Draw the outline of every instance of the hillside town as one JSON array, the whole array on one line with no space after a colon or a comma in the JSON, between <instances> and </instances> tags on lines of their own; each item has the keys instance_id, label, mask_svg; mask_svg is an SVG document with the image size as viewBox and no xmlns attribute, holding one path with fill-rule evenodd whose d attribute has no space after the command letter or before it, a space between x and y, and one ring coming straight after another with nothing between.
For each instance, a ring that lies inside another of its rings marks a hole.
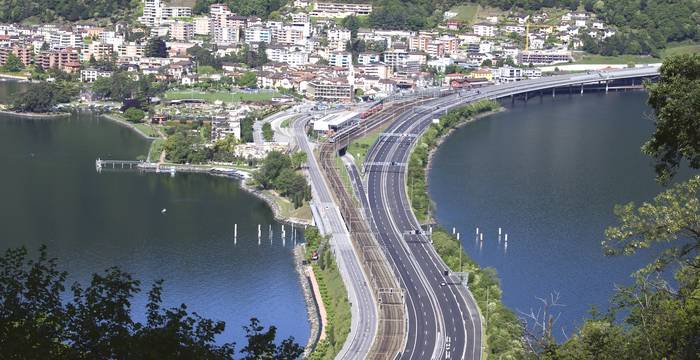
<instances>
[{"instance_id":1,"label":"hillside town","mask_svg":"<svg viewBox=\"0 0 700 360\"><path fill-rule=\"evenodd\" d=\"M52 70L67 74L83 83L79 100L89 102L104 100L88 85L102 78L111 78L115 71L125 72L134 78L149 76L168 87L164 98L150 97L146 109L149 122L160 124L170 119L205 119L212 125L210 141L220 140L231 134L240 142L253 142L241 136L240 121L255 111L268 111L272 105L279 109L302 98L320 104L349 104L381 99L396 93L434 87L469 88L490 84L507 83L543 76L540 67L573 62L572 52L582 47L584 38L601 39L612 36L616 31L587 12L564 12L556 16L543 11L532 15L506 12L478 17L472 25L455 20L456 13L447 11L440 27L429 31L409 31L362 28L359 19L373 12L371 4L327 3L298 0L267 20L252 16L240 16L223 4L211 4L207 13L195 15L191 6L173 5L164 0L144 0L142 14L135 23L116 23L112 28L87 23L29 25L7 24L0 26L0 65L5 70L10 62L18 62L14 68L28 70L29 78L40 78L51 81L53 76L37 77L37 72ZM225 93L240 94L227 100Z\"/></svg>"}]
</instances>

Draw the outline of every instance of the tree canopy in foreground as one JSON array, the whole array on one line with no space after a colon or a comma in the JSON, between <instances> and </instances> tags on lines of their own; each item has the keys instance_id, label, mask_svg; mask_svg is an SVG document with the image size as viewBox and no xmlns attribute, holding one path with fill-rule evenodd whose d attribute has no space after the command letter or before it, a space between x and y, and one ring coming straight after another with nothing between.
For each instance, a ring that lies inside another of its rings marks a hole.
<instances>
[{"instance_id":1,"label":"tree canopy in foreground","mask_svg":"<svg viewBox=\"0 0 700 360\"><path fill-rule=\"evenodd\" d=\"M84 287L75 282L70 289L72 297L65 294L65 282L68 274L57 269L57 259L48 257L46 247L41 247L37 260L29 258L26 248L8 249L0 259L0 358L17 359L234 359L234 343L217 344L214 338L225 330L225 322L206 319L195 313L189 313L185 304L171 308L164 308L162 302L163 280L156 281L149 290L145 324L132 320L131 300L140 290L140 282L127 273L115 267L108 269L102 274L94 274L89 285ZM276 345L276 329L273 325L266 329L254 317L248 326L244 327L248 344L239 351L242 359L297 359L304 351L291 337Z\"/></svg>"}]
</instances>

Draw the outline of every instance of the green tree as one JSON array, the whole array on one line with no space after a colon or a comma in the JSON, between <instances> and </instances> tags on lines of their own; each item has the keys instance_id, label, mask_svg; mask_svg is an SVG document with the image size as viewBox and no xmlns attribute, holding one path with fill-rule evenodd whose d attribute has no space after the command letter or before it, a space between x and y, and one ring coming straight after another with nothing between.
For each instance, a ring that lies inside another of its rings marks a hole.
<instances>
[{"instance_id":1,"label":"green tree","mask_svg":"<svg viewBox=\"0 0 700 360\"><path fill-rule=\"evenodd\" d=\"M269 188L282 171L284 169L290 167L291 161L288 156L278 151L270 151L263 161L262 167L254 173L254 179L264 188Z\"/></svg>"},{"instance_id":2,"label":"green tree","mask_svg":"<svg viewBox=\"0 0 700 360\"><path fill-rule=\"evenodd\" d=\"M134 123L138 123L143 122L143 120L145 116L145 112L142 110L138 108L130 107L132 108L128 108L125 112L125 116L128 121Z\"/></svg>"},{"instance_id":3,"label":"green tree","mask_svg":"<svg viewBox=\"0 0 700 360\"><path fill-rule=\"evenodd\" d=\"M247 71L249 72L246 72L236 79L236 85L242 87L253 88L257 86L257 77L256 73L252 71Z\"/></svg>"},{"instance_id":4,"label":"green tree","mask_svg":"<svg viewBox=\"0 0 700 360\"><path fill-rule=\"evenodd\" d=\"M343 18L341 22L342 26L350 30L351 34L351 39L356 39L358 30L360 27L360 22L356 16L352 15L344 18Z\"/></svg>"},{"instance_id":5,"label":"green tree","mask_svg":"<svg viewBox=\"0 0 700 360\"><path fill-rule=\"evenodd\" d=\"M145 55L150 57L167 58L167 48L164 40L158 37L150 38L147 44L145 50Z\"/></svg>"},{"instance_id":6,"label":"green tree","mask_svg":"<svg viewBox=\"0 0 700 360\"><path fill-rule=\"evenodd\" d=\"M49 112L53 111L56 105L69 102L77 95L78 91L74 84L62 81L51 83L44 82L31 84L26 91L18 95L13 101L11 108L16 111L23 112Z\"/></svg>"},{"instance_id":7,"label":"green tree","mask_svg":"<svg viewBox=\"0 0 700 360\"><path fill-rule=\"evenodd\" d=\"M647 86L650 95L648 101L650 106L654 109L656 122L656 129L653 135L643 146L643 151L655 159L656 163L655 167L660 180L665 181L675 174L684 159L694 168L700 168L700 101L700 54L672 57L663 62L660 72L660 81Z\"/></svg>"},{"instance_id":8,"label":"green tree","mask_svg":"<svg viewBox=\"0 0 700 360\"><path fill-rule=\"evenodd\" d=\"M22 359L153 358L187 359L192 358L233 359L233 343L218 345L214 343L215 336L223 333L224 323L189 314L184 304L177 308L164 309L161 302L162 281L157 281L152 285L147 306L147 323L141 324L131 318L131 300L140 290L140 282L117 268L109 268L102 274L94 274L88 286L84 287L76 283L69 288L72 296L64 297L66 272L58 270L57 259L49 258L46 247L41 246L37 259L29 259L26 248L8 249L0 259L0 346L3 350L3 358Z\"/></svg>"},{"instance_id":9,"label":"green tree","mask_svg":"<svg viewBox=\"0 0 700 360\"><path fill-rule=\"evenodd\" d=\"M291 159L292 167L296 170L301 169L302 165L307 162L307 155L305 152L301 151L297 151L291 155Z\"/></svg>"},{"instance_id":10,"label":"green tree","mask_svg":"<svg viewBox=\"0 0 700 360\"><path fill-rule=\"evenodd\" d=\"M244 327L248 344L240 351L244 355L243 359L250 360L276 359L283 360L290 360L299 358L304 351L302 347L295 343L293 338L289 338L282 341L279 345L275 345L276 331L276 326L270 326L266 331L257 318L252 318L249 325Z\"/></svg>"},{"instance_id":11,"label":"green tree","mask_svg":"<svg viewBox=\"0 0 700 360\"><path fill-rule=\"evenodd\" d=\"M14 53L10 52L9 52L7 56L6 62L2 67L3 71L10 72L16 72L20 71L24 69L24 65L19 57L17 57Z\"/></svg>"},{"instance_id":12,"label":"green tree","mask_svg":"<svg viewBox=\"0 0 700 360\"><path fill-rule=\"evenodd\" d=\"M272 129L271 125L269 122L263 124L262 129L263 138L267 141L272 141L274 137L274 133Z\"/></svg>"}]
</instances>

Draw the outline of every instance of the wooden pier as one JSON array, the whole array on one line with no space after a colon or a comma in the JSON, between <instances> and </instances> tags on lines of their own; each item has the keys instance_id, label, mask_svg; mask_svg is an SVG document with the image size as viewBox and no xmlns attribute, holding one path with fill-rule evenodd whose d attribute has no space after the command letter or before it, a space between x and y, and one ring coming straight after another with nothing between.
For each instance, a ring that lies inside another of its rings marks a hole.
<instances>
[{"instance_id":1,"label":"wooden pier","mask_svg":"<svg viewBox=\"0 0 700 360\"><path fill-rule=\"evenodd\" d=\"M163 164L152 162L129 160L106 160L97 158L95 162L95 168L98 173L104 170L112 170L116 171L127 170L146 172L165 173L174 176L177 172L190 173L205 173L229 175L239 178L246 178L249 176L245 171L216 167L208 165L171 164Z\"/></svg>"}]
</instances>

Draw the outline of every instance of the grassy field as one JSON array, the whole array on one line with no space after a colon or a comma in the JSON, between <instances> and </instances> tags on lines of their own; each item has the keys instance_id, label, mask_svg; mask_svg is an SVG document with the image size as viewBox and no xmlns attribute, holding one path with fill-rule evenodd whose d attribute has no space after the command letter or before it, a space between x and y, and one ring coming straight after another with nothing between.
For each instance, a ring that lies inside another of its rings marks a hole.
<instances>
[{"instance_id":1,"label":"grassy field","mask_svg":"<svg viewBox=\"0 0 700 360\"><path fill-rule=\"evenodd\" d=\"M477 4L467 4L465 5L461 5L453 7L450 11L455 12L459 14L453 18L453 19L469 25L474 24L478 14L479 14L480 6Z\"/></svg>"},{"instance_id":2,"label":"grassy field","mask_svg":"<svg viewBox=\"0 0 700 360\"><path fill-rule=\"evenodd\" d=\"M312 220L312 214L311 209L308 202L306 200L301 207L295 209L292 202L288 199L284 197L280 196L275 192L270 190L263 190L263 192L272 198L280 209L280 216L287 219L293 218L310 221Z\"/></svg>"},{"instance_id":3,"label":"grassy field","mask_svg":"<svg viewBox=\"0 0 700 360\"><path fill-rule=\"evenodd\" d=\"M166 143L164 139L159 138L152 141L150 146L149 153L149 158L146 160L150 162L155 162L159 161L160 155L163 148L163 144Z\"/></svg>"},{"instance_id":4,"label":"grassy field","mask_svg":"<svg viewBox=\"0 0 700 360\"><path fill-rule=\"evenodd\" d=\"M387 125L383 125L369 133L363 137L358 139L350 144L347 150L354 157L355 161L357 167L361 169L368 151L371 145L376 141L379 136L386 128L390 124L385 124Z\"/></svg>"},{"instance_id":5,"label":"grassy field","mask_svg":"<svg viewBox=\"0 0 700 360\"><path fill-rule=\"evenodd\" d=\"M683 43L674 43L670 44L666 49L662 50L662 58L670 56L695 53L700 53L700 43L691 43L685 42Z\"/></svg>"},{"instance_id":6,"label":"grassy field","mask_svg":"<svg viewBox=\"0 0 700 360\"><path fill-rule=\"evenodd\" d=\"M661 58L657 58L649 56L629 55L611 56L593 55L595 54L575 55L575 64L631 64L629 63L639 64L660 63L667 57L677 55L695 53L700 53L700 43L686 42L681 43L672 43L666 48L661 51Z\"/></svg>"},{"instance_id":7,"label":"grassy field","mask_svg":"<svg viewBox=\"0 0 700 360\"><path fill-rule=\"evenodd\" d=\"M134 124L134 127L138 129L145 134L150 137L159 137L159 133L157 131L151 124L143 123L136 123L138 124Z\"/></svg>"},{"instance_id":8,"label":"grassy field","mask_svg":"<svg viewBox=\"0 0 700 360\"><path fill-rule=\"evenodd\" d=\"M201 65L197 67L197 73L203 75L219 73L222 71L217 70L213 67L208 65Z\"/></svg>"},{"instance_id":9,"label":"grassy field","mask_svg":"<svg viewBox=\"0 0 700 360\"><path fill-rule=\"evenodd\" d=\"M656 58L649 56L628 55L612 56L606 56L590 54L576 56L575 64L631 64L629 63L638 64L660 63L663 60Z\"/></svg>"},{"instance_id":10,"label":"grassy field","mask_svg":"<svg viewBox=\"0 0 700 360\"><path fill-rule=\"evenodd\" d=\"M209 92L193 91L179 90L177 91L169 91L165 93L165 99L169 100L192 99L199 99L211 102L219 101L226 102L255 101L269 101L274 97L280 95L275 92L261 92L255 93L233 92L226 92L222 91L216 92Z\"/></svg>"}]
</instances>

